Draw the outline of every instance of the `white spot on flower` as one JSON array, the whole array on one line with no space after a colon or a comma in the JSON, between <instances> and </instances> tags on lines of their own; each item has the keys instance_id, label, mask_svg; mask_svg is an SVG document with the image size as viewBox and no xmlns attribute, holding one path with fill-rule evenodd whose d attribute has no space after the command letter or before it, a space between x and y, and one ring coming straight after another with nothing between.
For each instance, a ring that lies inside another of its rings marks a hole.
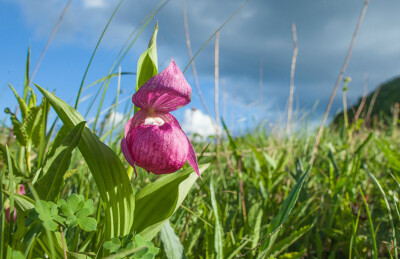
<instances>
[{"instance_id":1,"label":"white spot on flower","mask_svg":"<svg viewBox=\"0 0 400 259\"><path fill-rule=\"evenodd\" d=\"M144 125L154 125L161 126L165 123L164 120L159 117L147 117L145 120Z\"/></svg>"}]
</instances>

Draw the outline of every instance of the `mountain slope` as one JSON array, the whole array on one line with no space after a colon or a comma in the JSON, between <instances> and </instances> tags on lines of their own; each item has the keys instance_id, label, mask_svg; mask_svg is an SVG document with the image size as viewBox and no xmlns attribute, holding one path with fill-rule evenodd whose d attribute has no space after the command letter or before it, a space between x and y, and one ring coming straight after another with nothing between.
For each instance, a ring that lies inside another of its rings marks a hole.
<instances>
[{"instance_id":1,"label":"mountain slope","mask_svg":"<svg viewBox=\"0 0 400 259\"><path fill-rule=\"evenodd\" d=\"M367 123L370 125L373 120L377 119L384 122L385 124L389 124L392 122L393 114L394 107L396 103L400 103L400 77L398 77L384 83L375 90L367 95L366 101L363 107L359 118L364 119L368 119L367 117L370 106L372 107L369 118L370 119ZM347 111L348 117L350 123L354 121L355 115L359 108L362 102L362 97L360 97L356 105L349 107ZM333 123L336 125L343 123L344 117L343 112L339 112L334 118ZM371 103L375 94L377 93L375 103Z\"/></svg>"}]
</instances>

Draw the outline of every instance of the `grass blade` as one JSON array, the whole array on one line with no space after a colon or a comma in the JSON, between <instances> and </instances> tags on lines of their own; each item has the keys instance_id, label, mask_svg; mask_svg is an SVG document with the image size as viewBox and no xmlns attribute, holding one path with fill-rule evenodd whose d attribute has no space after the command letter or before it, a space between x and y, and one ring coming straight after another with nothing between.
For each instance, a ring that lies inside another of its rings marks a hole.
<instances>
[{"instance_id":1,"label":"grass blade","mask_svg":"<svg viewBox=\"0 0 400 259\"><path fill-rule=\"evenodd\" d=\"M366 211L368 219L370 226L371 238L373 242L374 258L378 258L378 253L376 241L375 233L373 224L371 216L369 209L368 204L366 200L365 196L361 188L361 186L359 189L362 196L363 202L366 209Z\"/></svg>"},{"instance_id":2,"label":"grass blade","mask_svg":"<svg viewBox=\"0 0 400 259\"><path fill-rule=\"evenodd\" d=\"M360 206L359 210L357 214L357 218L355 223L353 223L353 231L350 242L349 255L349 259L352 259L352 253L354 241L355 240L358 227L362 207Z\"/></svg>"},{"instance_id":3,"label":"grass blade","mask_svg":"<svg viewBox=\"0 0 400 259\"><path fill-rule=\"evenodd\" d=\"M271 250L273 251L272 253L272 257L276 257L285 250L291 245L299 239L315 225L313 224L302 227L294 232L293 232L287 237L278 242L273 246Z\"/></svg>"},{"instance_id":4,"label":"grass blade","mask_svg":"<svg viewBox=\"0 0 400 259\"><path fill-rule=\"evenodd\" d=\"M224 258L223 249L223 230L219 217L219 212L217 203L215 195L214 185L214 181L212 176L211 178L210 185L210 191L211 201L215 219L214 239L214 243L216 255L215 258L222 259Z\"/></svg>"},{"instance_id":5,"label":"grass blade","mask_svg":"<svg viewBox=\"0 0 400 259\"><path fill-rule=\"evenodd\" d=\"M395 258L398 258L397 242L396 237L396 229L394 226L394 224L390 206L386 195L384 191L377 178L367 169L365 165L364 166L364 167L367 172L369 176L373 181L380 191L384 199L386 207L387 207L389 219L392 231L392 238L394 249L395 254Z\"/></svg>"},{"instance_id":6,"label":"grass blade","mask_svg":"<svg viewBox=\"0 0 400 259\"><path fill-rule=\"evenodd\" d=\"M267 233L271 233L285 223L291 212L291 211L296 203L303 185L310 171L310 167L302 176L295 185L290 192L283 203L280 210L277 215L272 221L268 228ZM276 240L279 230L274 232L268 240L265 246L266 248L259 254L258 258L263 258L270 254L272 246Z\"/></svg>"}]
</instances>

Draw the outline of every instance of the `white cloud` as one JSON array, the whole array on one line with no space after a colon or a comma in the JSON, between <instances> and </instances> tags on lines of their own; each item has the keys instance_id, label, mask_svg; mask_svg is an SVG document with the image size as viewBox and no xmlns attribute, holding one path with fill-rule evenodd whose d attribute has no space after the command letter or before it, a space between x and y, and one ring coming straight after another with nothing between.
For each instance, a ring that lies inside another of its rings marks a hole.
<instances>
[{"instance_id":1,"label":"white cloud","mask_svg":"<svg viewBox=\"0 0 400 259\"><path fill-rule=\"evenodd\" d=\"M258 100L259 90L258 84L260 59L263 60L263 103L270 106L271 113L260 113L259 117L274 120L276 116L274 111L284 110L287 101L292 53L292 42L291 23L296 22L298 33L299 54L296 66L295 81L296 88L295 95L299 99L293 103L301 108L311 108L316 101L327 102L338 72L346 53L360 11L363 5L362 1L343 1L301 2L294 2L289 6L280 2L262 1L252 1L221 31L220 52L220 66L221 76L226 78L229 92L236 85L240 87L236 99L246 104ZM400 1L373 1L361 27L347 72L354 80L351 85L348 96L355 100L363 93L363 75L368 72L369 89L374 87L386 79L398 74L398 58L400 50L394 42L398 42L400 17L396 13L400 6ZM85 0L73 1L62 22L52 45L74 43L92 50L119 0ZM197 51L215 30L239 7L241 1L199 1L187 0L188 22L193 52ZM181 1L170 1L155 18L159 21L158 49L160 65L172 56L182 66L189 61L186 50ZM101 44L113 50L120 47L137 24L155 7L156 1L125 1L110 25ZM25 21L35 32L37 39L47 39L54 28L65 5L65 1L51 0L34 1L28 0L2 0L20 5ZM211 85L206 79L214 76L213 54L214 50L212 41L196 58L197 71L207 99L212 100L213 93L206 88ZM155 20L153 20L139 38L132 50L135 54L139 54L146 48ZM248 117L254 109L248 108L249 112L237 108L232 118ZM334 111L341 107L340 98L336 98L332 110ZM325 105L317 106L316 114L324 113Z\"/></svg>"},{"instance_id":2,"label":"white cloud","mask_svg":"<svg viewBox=\"0 0 400 259\"><path fill-rule=\"evenodd\" d=\"M216 133L213 121L208 115L202 113L202 111L195 109L186 109L184 112L184 116L182 125L182 129L187 133L192 135L194 134L198 134L204 138L207 138L208 136L215 135Z\"/></svg>"},{"instance_id":3,"label":"white cloud","mask_svg":"<svg viewBox=\"0 0 400 259\"><path fill-rule=\"evenodd\" d=\"M122 124L124 119L124 115L123 114L118 112L112 111L110 115L106 117L105 122L105 127L107 130L112 128L113 123L115 128L116 127L121 124Z\"/></svg>"},{"instance_id":4,"label":"white cloud","mask_svg":"<svg viewBox=\"0 0 400 259\"><path fill-rule=\"evenodd\" d=\"M84 0L84 6L90 8L101 8L105 7L105 1L103 0Z\"/></svg>"}]
</instances>

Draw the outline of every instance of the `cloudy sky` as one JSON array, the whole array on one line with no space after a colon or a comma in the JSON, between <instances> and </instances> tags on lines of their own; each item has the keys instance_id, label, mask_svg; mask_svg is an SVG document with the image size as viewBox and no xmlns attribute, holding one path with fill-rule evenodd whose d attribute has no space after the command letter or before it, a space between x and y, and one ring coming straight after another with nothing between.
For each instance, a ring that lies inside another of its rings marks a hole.
<instances>
[{"instance_id":1,"label":"cloudy sky","mask_svg":"<svg viewBox=\"0 0 400 259\"><path fill-rule=\"evenodd\" d=\"M325 0L281 1L251 0L220 32L220 87L225 90L221 95L220 110L230 125L236 126L240 124L252 125L259 121L275 121L285 116L290 82L290 69L293 50L291 24L296 23L299 50L297 60L295 79L294 108L298 111L308 111L318 104L312 114L312 119L318 121L325 110L336 79L343 64L350 41L364 2L360 0L329 1ZM59 97L72 103L93 50L100 35L119 0L73 0L51 44L33 82L56 92ZM67 0L0 0L0 32L2 36L0 46L0 90L4 93L0 97L2 109L6 107L15 108L16 104L10 97L12 93L6 88L9 82L21 91L23 86L25 58L28 45L32 48L31 68L36 65L40 55L66 4ZM363 23L360 30L346 74L352 78L348 93L349 103L355 103L363 91L363 82L366 75L369 92L382 83L400 74L400 2L393 0L371 0ZM166 67L172 56L183 71L189 61L186 43L181 0L171 0L162 9L137 40L121 65L122 71L135 72L138 57L145 49L157 19L159 23L158 50L160 70ZM160 1L125 0L113 20L95 57L87 78L86 85L106 75L119 51L131 33L140 22ZM243 0L198 1L186 0L186 4L192 49L194 54L217 29L227 19L242 5ZM214 114L214 38L195 59L201 89L210 110ZM195 108L205 113L196 91L191 69L184 73L193 90L192 101L185 109ZM119 99L128 98L134 92L135 76L123 76L121 86L124 92ZM82 94L88 98L79 108L84 114L97 87L93 87ZM115 97L117 83L115 79L111 83L104 108L112 102ZM332 111L337 112L341 106L341 91L338 91ZM174 114L182 121L189 114L184 108ZM262 70L262 86L260 95L260 70Z\"/></svg>"}]
</instances>

